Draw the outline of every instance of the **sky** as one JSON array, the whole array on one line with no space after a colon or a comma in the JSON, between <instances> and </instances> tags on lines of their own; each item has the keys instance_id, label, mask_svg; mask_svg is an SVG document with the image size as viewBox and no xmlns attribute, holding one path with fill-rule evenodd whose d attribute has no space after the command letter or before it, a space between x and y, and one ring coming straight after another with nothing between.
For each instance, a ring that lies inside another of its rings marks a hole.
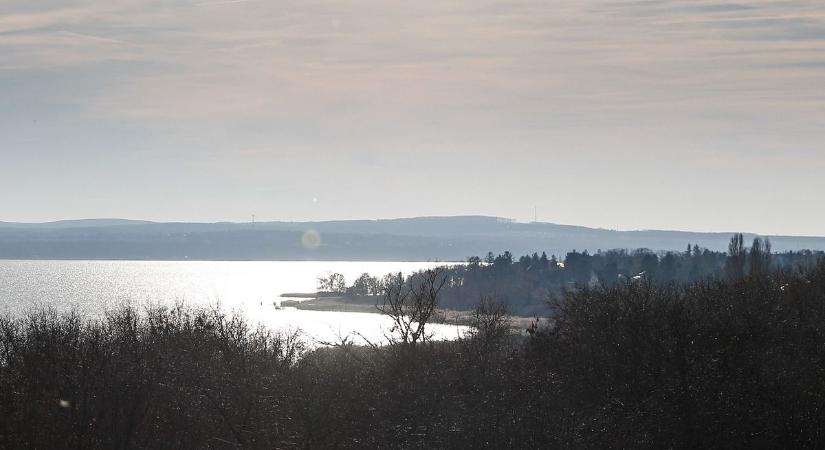
<instances>
[{"instance_id":1,"label":"sky","mask_svg":"<svg viewBox=\"0 0 825 450\"><path fill-rule=\"evenodd\" d=\"M0 4L0 221L30 221L103 217L187 221L304 220L479 214L617 229L669 229L825 236L825 49L825 3L820 0L768 1L639 0L633 1L573 0L499 2L472 0L434 2L319 0L282 1L268 0L3 0Z\"/></svg>"}]
</instances>

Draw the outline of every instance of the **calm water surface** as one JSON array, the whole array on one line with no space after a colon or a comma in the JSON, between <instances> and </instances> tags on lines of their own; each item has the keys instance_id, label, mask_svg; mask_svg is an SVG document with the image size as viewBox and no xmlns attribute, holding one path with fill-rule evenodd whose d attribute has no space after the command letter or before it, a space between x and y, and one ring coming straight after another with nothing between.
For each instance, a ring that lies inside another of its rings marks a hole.
<instances>
[{"instance_id":1,"label":"calm water surface","mask_svg":"<svg viewBox=\"0 0 825 450\"><path fill-rule=\"evenodd\" d=\"M300 330L313 339L328 341L357 332L373 340L379 340L390 326L388 319L376 314L308 311L287 308L278 310L272 305L281 300L282 293L315 292L318 277L335 272L343 274L349 283L364 272L380 277L391 272L410 273L417 270L434 267L440 263L416 262L362 262L318 261L283 262L256 261L250 262L222 261L0 261L0 313L23 314L35 308L51 306L61 311L74 310L94 317L123 305L142 306L182 303L195 306L219 304L224 311L243 314L254 322L282 330ZM464 331L461 327L438 325L433 328L438 337L448 339L457 337Z\"/></svg>"}]
</instances>

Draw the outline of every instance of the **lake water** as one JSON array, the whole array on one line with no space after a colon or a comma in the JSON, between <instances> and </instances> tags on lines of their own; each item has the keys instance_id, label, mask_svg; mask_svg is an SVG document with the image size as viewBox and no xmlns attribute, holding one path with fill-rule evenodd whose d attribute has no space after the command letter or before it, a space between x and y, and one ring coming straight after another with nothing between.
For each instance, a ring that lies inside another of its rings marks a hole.
<instances>
[{"instance_id":1,"label":"lake water","mask_svg":"<svg viewBox=\"0 0 825 450\"><path fill-rule=\"evenodd\" d=\"M315 292L318 277L337 272L343 274L349 284L363 272L376 276L398 271L408 274L418 270L435 267L441 263L415 262L268 261L239 262L235 261L11 261L0 261L0 313L23 314L33 309L50 306L60 311L76 310L89 316L97 316L123 305L131 305L141 308L151 305L183 303L194 306L220 305L224 311L241 313L254 322L279 330L301 330L308 338L321 341L333 341L356 332L372 340L380 340L390 326L390 320L377 314L296 310L292 308L276 309L273 303L280 301L283 293ZM465 331L462 327L434 325L433 330L438 338L446 339L455 338Z\"/></svg>"}]
</instances>

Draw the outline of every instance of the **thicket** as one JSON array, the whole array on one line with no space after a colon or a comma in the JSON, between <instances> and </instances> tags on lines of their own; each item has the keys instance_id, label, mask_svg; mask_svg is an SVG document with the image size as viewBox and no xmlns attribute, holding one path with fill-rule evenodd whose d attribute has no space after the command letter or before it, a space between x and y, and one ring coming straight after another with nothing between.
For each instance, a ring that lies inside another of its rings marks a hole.
<instances>
[{"instance_id":1,"label":"thicket","mask_svg":"<svg viewBox=\"0 0 825 450\"><path fill-rule=\"evenodd\" d=\"M502 327L506 310L487 298L474 313L476 329L464 339L448 342L410 341L375 347L346 343L307 350L294 335L273 334L217 312L172 308L139 312L125 308L97 321L47 312L0 320L0 447L9 448L673 448L822 448L825 438L825 262L806 269L748 274L736 279L718 279L689 283L656 283L643 279L567 290L552 301L553 319L524 333Z\"/></svg>"}]
</instances>

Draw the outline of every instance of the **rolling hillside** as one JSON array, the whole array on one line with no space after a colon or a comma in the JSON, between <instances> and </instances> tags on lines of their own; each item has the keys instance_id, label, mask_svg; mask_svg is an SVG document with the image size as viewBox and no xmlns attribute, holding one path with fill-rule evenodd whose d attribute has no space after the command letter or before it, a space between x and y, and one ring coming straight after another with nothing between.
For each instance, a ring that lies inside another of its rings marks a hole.
<instances>
[{"instance_id":1,"label":"rolling hillside","mask_svg":"<svg viewBox=\"0 0 825 450\"><path fill-rule=\"evenodd\" d=\"M615 248L665 250L683 250L689 243L715 250L725 250L732 232L706 233L654 230L620 231L547 223L519 223L494 217L463 216L459 217L426 217L402 219L310 222L220 223L163 223L113 219L64 221L38 224L0 222L0 259L133 259L156 260L463 260L470 256L508 250L517 255L535 252L562 255L573 249L593 251ZM775 251L807 249L825 250L825 237L770 236ZM308 249L302 242L302 235L312 229L320 235L320 246ZM746 240L752 239L754 234L746 234Z\"/></svg>"}]
</instances>

